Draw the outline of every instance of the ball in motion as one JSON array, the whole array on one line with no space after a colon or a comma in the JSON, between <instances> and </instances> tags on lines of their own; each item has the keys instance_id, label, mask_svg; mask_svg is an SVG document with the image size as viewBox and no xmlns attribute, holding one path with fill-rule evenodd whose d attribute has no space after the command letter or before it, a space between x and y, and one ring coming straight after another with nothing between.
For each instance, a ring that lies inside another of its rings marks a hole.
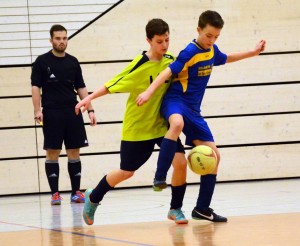
<instances>
[{"instance_id":1,"label":"ball in motion","mask_svg":"<svg viewBox=\"0 0 300 246\"><path fill-rule=\"evenodd\" d=\"M199 175L203 175L210 174L213 172L216 167L217 163L217 156L213 149L208 146L204 145L200 145L195 147L189 152L187 160L189 168L195 173Z\"/></svg>"}]
</instances>

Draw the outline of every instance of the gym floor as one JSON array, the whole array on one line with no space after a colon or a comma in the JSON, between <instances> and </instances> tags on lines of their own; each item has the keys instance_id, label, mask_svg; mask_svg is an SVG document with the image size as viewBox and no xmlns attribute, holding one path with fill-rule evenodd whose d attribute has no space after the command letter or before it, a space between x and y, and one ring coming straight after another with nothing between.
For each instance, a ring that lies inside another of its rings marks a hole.
<instances>
[{"instance_id":1,"label":"gym floor","mask_svg":"<svg viewBox=\"0 0 300 246\"><path fill-rule=\"evenodd\" d=\"M166 218L170 201L170 188L160 192L153 192L151 188L119 189L109 192L96 211L94 224L90 226L86 225L82 219L83 204L69 204L70 193L61 193L63 198L61 206L50 206L50 194L8 196L0 197L0 231L1 245L10 246L26 244L34 246L39 245L125 245L161 245L165 246L172 245L215 245L219 246L252 245L300 245L300 179L284 179L282 180L224 183L217 183L211 207L219 214L228 217L228 223L212 223L208 221L199 221L191 219L191 212L196 202L199 186L195 184L187 186L183 209L189 221L189 225L177 225L172 221Z\"/></svg>"}]
</instances>

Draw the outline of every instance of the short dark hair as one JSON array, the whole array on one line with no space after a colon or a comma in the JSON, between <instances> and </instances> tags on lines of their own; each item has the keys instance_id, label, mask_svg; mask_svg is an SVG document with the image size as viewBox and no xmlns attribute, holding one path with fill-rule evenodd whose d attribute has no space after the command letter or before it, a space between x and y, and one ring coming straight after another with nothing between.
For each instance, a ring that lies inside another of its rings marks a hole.
<instances>
[{"instance_id":1,"label":"short dark hair","mask_svg":"<svg viewBox=\"0 0 300 246\"><path fill-rule=\"evenodd\" d=\"M169 27L167 23L161 19L157 18L155 18L148 21L148 22L145 29L146 29L146 35L150 40L156 35L162 35L169 31Z\"/></svg>"},{"instance_id":2,"label":"short dark hair","mask_svg":"<svg viewBox=\"0 0 300 246\"><path fill-rule=\"evenodd\" d=\"M67 31L65 27L61 25L57 24L56 24L52 26L50 30L50 34L51 38L53 38L54 32L59 31L65 31L67 34Z\"/></svg>"},{"instance_id":3,"label":"short dark hair","mask_svg":"<svg viewBox=\"0 0 300 246\"><path fill-rule=\"evenodd\" d=\"M200 15L198 23L198 27L202 28L203 29L208 24L216 28L222 29L224 24L224 22L220 14L215 11L209 10L207 10Z\"/></svg>"}]
</instances>

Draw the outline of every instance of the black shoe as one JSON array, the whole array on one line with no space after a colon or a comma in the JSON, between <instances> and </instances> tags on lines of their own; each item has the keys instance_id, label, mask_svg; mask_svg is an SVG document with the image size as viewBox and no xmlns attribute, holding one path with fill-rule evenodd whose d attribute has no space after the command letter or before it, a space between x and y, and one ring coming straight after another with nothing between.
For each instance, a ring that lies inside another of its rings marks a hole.
<instances>
[{"instance_id":1,"label":"black shoe","mask_svg":"<svg viewBox=\"0 0 300 246\"><path fill-rule=\"evenodd\" d=\"M195 207L192 212L192 218L198 220L208 220L214 222L227 222L227 218L216 214L216 213L213 212L214 210L210 208L206 210L202 210L198 209Z\"/></svg>"},{"instance_id":2,"label":"black shoe","mask_svg":"<svg viewBox=\"0 0 300 246\"><path fill-rule=\"evenodd\" d=\"M160 180L154 178L153 186L153 190L156 191L161 191L166 188L167 188L167 186L166 179L161 179L163 178L159 179Z\"/></svg>"}]
</instances>

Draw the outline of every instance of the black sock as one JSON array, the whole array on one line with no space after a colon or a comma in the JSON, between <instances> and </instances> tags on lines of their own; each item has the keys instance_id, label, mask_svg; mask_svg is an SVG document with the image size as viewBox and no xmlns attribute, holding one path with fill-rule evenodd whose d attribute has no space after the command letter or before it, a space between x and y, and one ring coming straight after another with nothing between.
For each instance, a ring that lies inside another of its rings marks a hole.
<instances>
[{"instance_id":1,"label":"black sock","mask_svg":"<svg viewBox=\"0 0 300 246\"><path fill-rule=\"evenodd\" d=\"M57 192L58 192L58 188L59 174L59 166L58 161L54 161L46 160L45 165L45 169L48 181L51 191L52 195Z\"/></svg>"},{"instance_id":2,"label":"black sock","mask_svg":"<svg viewBox=\"0 0 300 246\"><path fill-rule=\"evenodd\" d=\"M108 183L106 179L106 174L101 180L99 183L93 190L89 197L91 202L94 203L100 203L102 200L104 196L109 190L114 189L114 187L111 187Z\"/></svg>"},{"instance_id":3,"label":"black sock","mask_svg":"<svg viewBox=\"0 0 300 246\"><path fill-rule=\"evenodd\" d=\"M68 172L70 177L72 190L72 194L75 194L77 190L78 191L80 190L81 172L81 161L77 159L78 160L69 160L68 163Z\"/></svg>"},{"instance_id":4,"label":"black sock","mask_svg":"<svg viewBox=\"0 0 300 246\"><path fill-rule=\"evenodd\" d=\"M212 174L208 174L208 175L201 176L201 181L199 194L196 207L199 209L201 209L205 210L209 208L214 191L215 186L216 182L216 175Z\"/></svg>"},{"instance_id":5,"label":"black sock","mask_svg":"<svg viewBox=\"0 0 300 246\"><path fill-rule=\"evenodd\" d=\"M183 201L186 189L186 184L179 186L171 186L172 192L172 196L170 206L171 209L177 209L182 207L183 203Z\"/></svg>"}]
</instances>

